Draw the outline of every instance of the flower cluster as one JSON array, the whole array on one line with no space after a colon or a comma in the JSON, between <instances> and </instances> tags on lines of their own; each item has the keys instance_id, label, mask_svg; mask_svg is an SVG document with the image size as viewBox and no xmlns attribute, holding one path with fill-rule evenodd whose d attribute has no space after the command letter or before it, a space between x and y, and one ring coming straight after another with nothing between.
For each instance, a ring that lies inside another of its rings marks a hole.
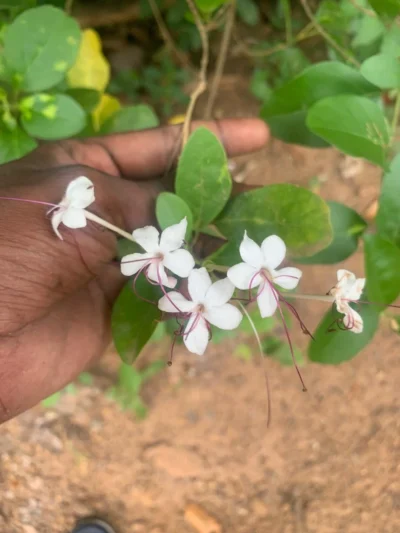
<instances>
[{"instance_id":1,"label":"flower cluster","mask_svg":"<svg viewBox=\"0 0 400 533\"><path fill-rule=\"evenodd\" d=\"M286 324L282 309L282 304L288 308L299 322L304 332L311 335L288 298L313 299L334 304L342 317L336 321L339 327L360 334L363 329L363 317L349 305L359 301L365 285L365 279L357 279L355 275L344 269L338 271L336 285L324 296L303 295L289 292L296 288L302 276L301 270L293 267L278 268L286 257L286 247L284 241L277 235L267 236L259 246L245 231L239 250L242 262L227 269L226 277L213 281L205 267L198 267L192 254L184 247L187 224L186 218L167 228L161 233L153 226L136 229L130 235L86 210L95 200L93 183L87 177L81 176L70 183L61 202L52 208L52 226L58 237L62 239L58 228L61 223L70 228L83 228L89 219L129 238L140 246L144 252L126 255L121 261L121 273L132 278L134 289L139 275L143 274L149 282L159 286L163 294L158 303L159 310L185 320L179 331L188 350L199 355L204 354L211 336L211 326L226 330L237 329L242 319L242 314L234 302L238 300L249 302L256 301L262 317L269 317L279 310L290 343ZM186 292L175 290L179 283L175 276L186 281ZM233 297L236 289L245 292L246 298Z\"/></svg>"}]
</instances>

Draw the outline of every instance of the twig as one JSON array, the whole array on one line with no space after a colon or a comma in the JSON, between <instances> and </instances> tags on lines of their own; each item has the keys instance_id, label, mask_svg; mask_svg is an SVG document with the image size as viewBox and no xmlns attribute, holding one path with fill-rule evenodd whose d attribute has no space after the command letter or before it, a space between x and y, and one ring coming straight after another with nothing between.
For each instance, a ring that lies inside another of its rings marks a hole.
<instances>
[{"instance_id":1,"label":"twig","mask_svg":"<svg viewBox=\"0 0 400 533\"><path fill-rule=\"evenodd\" d=\"M197 101L199 97L207 88L207 71L209 59L209 41L207 32L195 5L193 0L186 0L194 19L197 28L199 32L202 44L202 55L197 85L191 95L188 107L186 113L182 131L182 147L184 147L188 139L193 112Z\"/></svg>"},{"instance_id":2,"label":"twig","mask_svg":"<svg viewBox=\"0 0 400 533\"><path fill-rule=\"evenodd\" d=\"M71 15L73 5L74 1L75 0L65 0L65 4L64 9L66 13L66 14Z\"/></svg>"},{"instance_id":3,"label":"twig","mask_svg":"<svg viewBox=\"0 0 400 533\"><path fill-rule=\"evenodd\" d=\"M320 35L345 59L356 67L360 67L360 63L353 57L344 49L329 35L317 20L309 6L308 0L300 0L304 10L307 15Z\"/></svg>"},{"instance_id":4,"label":"twig","mask_svg":"<svg viewBox=\"0 0 400 533\"><path fill-rule=\"evenodd\" d=\"M350 0L350 3L358 10L362 13L369 16L374 17L378 16L377 15L374 11L364 7L359 4L358 4L357 0Z\"/></svg>"},{"instance_id":5,"label":"twig","mask_svg":"<svg viewBox=\"0 0 400 533\"><path fill-rule=\"evenodd\" d=\"M285 23L285 27L286 41L288 45L291 45L293 40L293 30L292 26L291 7L290 0L285 0L281 3L283 3L283 7Z\"/></svg>"},{"instance_id":6,"label":"twig","mask_svg":"<svg viewBox=\"0 0 400 533\"><path fill-rule=\"evenodd\" d=\"M398 91L396 97L394 111L392 122L392 142L396 141L395 140L397 129L398 122L400 114L400 91Z\"/></svg>"},{"instance_id":7,"label":"twig","mask_svg":"<svg viewBox=\"0 0 400 533\"><path fill-rule=\"evenodd\" d=\"M236 0L231 0L226 18L226 23L223 34L214 74L213 80L211 85L210 92L206 106L205 113L205 119L207 120L211 118L212 111L220 84L224 69L227 57L228 49L235 21L236 7Z\"/></svg>"},{"instance_id":8,"label":"twig","mask_svg":"<svg viewBox=\"0 0 400 533\"><path fill-rule=\"evenodd\" d=\"M151 9L155 20L159 29L161 35L167 47L176 58L180 62L182 66L188 69L192 68L188 59L184 53L177 47L164 21L160 10L155 0L148 0Z\"/></svg>"}]
</instances>

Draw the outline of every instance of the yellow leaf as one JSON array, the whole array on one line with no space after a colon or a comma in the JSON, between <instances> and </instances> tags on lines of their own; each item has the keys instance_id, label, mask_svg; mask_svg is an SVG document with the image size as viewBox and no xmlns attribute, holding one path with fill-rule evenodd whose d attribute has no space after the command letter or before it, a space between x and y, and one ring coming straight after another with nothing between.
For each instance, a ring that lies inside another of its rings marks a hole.
<instances>
[{"instance_id":1,"label":"yellow leaf","mask_svg":"<svg viewBox=\"0 0 400 533\"><path fill-rule=\"evenodd\" d=\"M81 88L94 89L100 91L104 91L110 79L110 65L102 53L101 46L101 41L97 32L91 29L85 29L82 34L82 38L76 64L71 68L67 74L68 85L72 88Z\"/></svg>"},{"instance_id":2,"label":"yellow leaf","mask_svg":"<svg viewBox=\"0 0 400 533\"><path fill-rule=\"evenodd\" d=\"M99 103L92 113L93 126L95 131L99 131L102 125L118 111L122 107L118 99L108 94L102 94L101 98Z\"/></svg>"},{"instance_id":3,"label":"yellow leaf","mask_svg":"<svg viewBox=\"0 0 400 533\"><path fill-rule=\"evenodd\" d=\"M185 119L185 114L180 114L172 116L168 121L168 124L172 125L176 125L184 123Z\"/></svg>"}]
</instances>

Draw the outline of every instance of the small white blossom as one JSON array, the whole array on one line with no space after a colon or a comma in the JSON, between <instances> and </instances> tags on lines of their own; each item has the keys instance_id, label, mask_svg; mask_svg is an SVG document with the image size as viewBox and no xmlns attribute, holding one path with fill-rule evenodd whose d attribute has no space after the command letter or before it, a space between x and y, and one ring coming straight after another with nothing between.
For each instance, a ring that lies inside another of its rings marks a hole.
<instances>
[{"instance_id":1,"label":"small white blossom","mask_svg":"<svg viewBox=\"0 0 400 533\"><path fill-rule=\"evenodd\" d=\"M210 336L210 324L225 330L232 330L238 327L242 319L242 314L236 307L228 303L234 292L234 285L226 278L213 283L206 269L193 269L188 278L188 290L191 300L187 300L182 294L174 291L170 292L159 300L159 310L170 313L177 313L177 308L181 313L190 315L183 334L184 343L189 351L202 356L207 348Z\"/></svg>"},{"instance_id":2,"label":"small white blossom","mask_svg":"<svg viewBox=\"0 0 400 533\"><path fill-rule=\"evenodd\" d=\"M363 318L350 306L350 302L355 302L359 300L364 289L365 283L366 282L365 278L357 278L351 271L340 269L337 273L338 284L330 291L330 295L333 296L338 311L345 315L343 319L343 324L347 330L348 329L355 333L361 333L363 330Z\"/></svg>"},{"instance_id":3,"label":"small white blossom","mask_svg":"<svg viewBox=\"0 0 400 533\"><path fill-rule=\"evenodd\" d=\"M51 221L53 229L58 237L63 240L58 228L61 223L68 227L73 229L85 227L87 223L85 209L95 201L94 186L92 182L85 176L80 176L69 183L64 196L60 203L50 211L53 212Z\"/></svg>"},{"instance_id":4,"label":"small white blossom","mask_svg":"<svg viewBox=\"0 0 400 533\"><path fill-rule=\"evenodd\" d=\"M186 278L195 266L195 262L190 252L181 248L183 244L187 227L187 220L185 216L180 222L165 229L160 235L158 230L152 226L148 226L134 230L132 234L135 241L144 249L146 253L134 253L123 257L121 261L121 273L127 276L132 276L144 271L148 279L157 284L165 286L173 289L178 281L174 278L166 275L165 268L182 278Z\"/></svg>"},{"instance_id":5,"label":"small white blossom","mask_svg":"<svg viewBox=\"0 0 400 533\"><path fill-rule=\"evenodd\" d=\"M243 290L248 290L258 287L257 302L262 317L269 317L274 314L278 306L279 294L274 284L286 289L294 289L297 285L303 273L297 268L291 267L286 267L276 271L276 269L284 260L286 253L286 247L284 241L279 237L275 235L269 236L262 242L261 247L255 242L247 236L246 231L240 247L240 254L244 262L236 265L230 268L227 273L228 277L237 288Z\"/></svg>"}]
</instances>

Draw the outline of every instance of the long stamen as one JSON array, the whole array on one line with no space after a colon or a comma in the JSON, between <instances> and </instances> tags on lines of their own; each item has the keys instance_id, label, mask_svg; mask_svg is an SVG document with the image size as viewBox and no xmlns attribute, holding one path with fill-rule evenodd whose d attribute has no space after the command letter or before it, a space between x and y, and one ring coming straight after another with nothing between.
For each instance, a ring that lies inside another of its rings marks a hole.
<instances>
[{"instance_id":1,"label":"long stamen","mask_svg":"<svg viewBox=\"0 0 400 533\"><path fill-rule=\"evenodd\" d=\"M306 392L307 390L299 368L295 358L294 351L289 332L283 312L279 302L279 297L277 297L277 292L270 281L268 280L270 287L273 292L274 297L276 301L284 328L285 332L288 342L291 354L292 360L298 375L303 387L303 392Z\"/></svg>"},{"instance_id":2,"label":"long stamen","mask_svg":"<svg viewBox=\"0 0 400 533\"><path fill-rule=\"evenodd\" d=\"M133 289L136 296L142 300L153 305L157 305L157 302L154 302L147 299L141 296L138 292L136 288L136 286L137 280L139 276L143 271L143 270L147 268L151 262L152 261L148 261L145 265L144 264L136 274L133 281Z\"/></svg>"},{"instance_id":3,"label":"long stamen","mask_svg":"<svg viewBox=\"0 0 400 533\"><path fill-rule=\"evenodd\" d=\"M244 305L239 302L239 305L248 320L256 338L259 350L260 363L263 369L264 377L266 386L267 400L267 427L269 427L271 422L271 398L269 381L267 371L264 365L264 356L261 341L258 332L252 319L250 315L244 306Z\"/></svg>"},{"instance_id":4,"label":"long stamen","mask_svg":"<svg viewBox=\"0 0 400 533\"><path fill-rule=\"evenodd\" d=\"M303 333L308 335L314 340L315 340L313 336L305 324L302 320L299 314L293 305L291 304L283 298L281 294L280 293L280 298L287 307L298 321L303 332Z\"/></svg>"},{"instance_id":5,"label":"long stamen","mask_svg":"<svg viewBox=\"0 0 400 533\"><path fill-rule=\"evenodd\" d=\"M181 336L183 331L183 325L179 324L179 322L177 323L180 325L179 329L174 332L174 337L171 346L170 355L169 359L167 363L168 366L172 366L173 355L176 342L178 336Z\"/></svg>"},{"instance_id":6,"label":"long stamen","mask_svg":"<svg viewBox=\"0 0 400 533\"><path fill-rule=\"evenodd\" d=\"M252 286L255 279L260 273L260 271L257 271L252 277L249 283L249 301L252 301L251 291L253 287Z\"/></svg>"},{"instance_id":7,"label":"long stamen","mask_svg":"<svg viewBox=\"0 0 400 533\"><path fill-rule=\"evenodd\" d=\"M157 270L156 268L157 273L158 283L164 295L173 306L179 313L183 313L182 312L177 305L173 302L171 298L166 291L163 285L162 281L159 266L159 262L157 265Z\"/></svg>"},{"instance_id":8,"label":"long stamen","mask_svg":"<svg viewBox=\"0 0 400 533\"><path fill-rule=\"evenodd\" d=\"M201 318L201 313L197 313L190 328L188 332L185 332L183 336L187 338L194 330L197 326Z\"/></svg>"},{"instance_id":9,"label":"long stamen","mask_svg":"<svg viewBox=\"0 0 400 533\"><path fill-rule=\"evenodd\" d=\"M51 203L42 201L32 200L14 197L6 197L0 196L0 200L6 200L17 201L27 203L42 205L49 206L53 208L55 208L59 207L58 204Z\"/></svg>"}]
</instances>

